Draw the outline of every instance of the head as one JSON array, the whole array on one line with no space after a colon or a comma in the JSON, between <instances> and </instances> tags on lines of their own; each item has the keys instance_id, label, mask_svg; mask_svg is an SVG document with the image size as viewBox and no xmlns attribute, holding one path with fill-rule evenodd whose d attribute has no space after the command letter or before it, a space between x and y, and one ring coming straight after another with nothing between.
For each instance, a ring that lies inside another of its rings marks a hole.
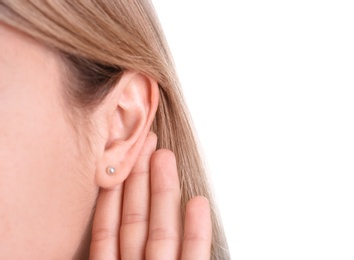
<instances>
[{"instance_id":1,"label":"head","mask_svg":"<svg viewBox=\"0 0 354 260\"><path fill-rule=\"evenodd\" d=\"M0 0L0 224L0 258L26 257L30 259L49 258L82 258L88 251L89 232L99 187L112 188L126 179L150 130L158 135L158 148L169 148L175 153L179 170L182 193L182 207L194 195L203 195L213 202L205 179L205 175L168 49L151 5L148 1L50 1L12 1ZM214 230L213 253L215 258L224 256L225 241L214 210ZM108 166L114 166L119 173L111 177L105 172Z\"/></svg>"}]
</instances>

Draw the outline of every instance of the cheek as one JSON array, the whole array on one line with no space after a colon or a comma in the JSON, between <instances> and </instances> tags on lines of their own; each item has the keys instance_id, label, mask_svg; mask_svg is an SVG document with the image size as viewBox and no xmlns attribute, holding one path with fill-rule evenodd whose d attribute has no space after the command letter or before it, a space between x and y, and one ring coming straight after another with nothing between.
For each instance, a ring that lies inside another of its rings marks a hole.
<instances>
[{"instance_id":1,"label":"cheek","mask_svg":"<svg viewBox=\"0 0 354 260\"><path fill-rule=\"evenodd\" d=\"M66 119L64 112L59 103L59 99L55 92L47 90L45 86L33 91L26 90L23 86L21 90L0 94L0 124L0 235L0 245L8 245L8 253L1 248L0 259L14 253L35 259L38 255L45 256L65 254L65 248L69 256L71 250L75 250L88 223L97 190L94 184L93 165L84 165L88 172L83 172L83 162L74 130Z\"/></svg>"}]
</instances>

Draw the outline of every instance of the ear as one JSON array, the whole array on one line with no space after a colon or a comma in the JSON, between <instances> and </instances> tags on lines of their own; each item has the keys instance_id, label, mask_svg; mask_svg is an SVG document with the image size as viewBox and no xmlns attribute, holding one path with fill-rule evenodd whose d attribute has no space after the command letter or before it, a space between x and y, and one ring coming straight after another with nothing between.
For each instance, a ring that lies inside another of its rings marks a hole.
<instances>
[{"instance_id":1,"label":"ear","mask_svg":"<svg viewBox=\"0 0 354 260\"><path fill-rule=\"evenodd\" d=\"M101 150L97 163L97 167L95 175L95 180L97 185L104 188L111 188L121 183L126 179L139 155L150 130L158 105L159 94L158 85L156 81L140 73L127 71L122 76L111 93L106 98L100 107L95 113L94 119L99 130L100 139L98 144ZM107 173L107 167L114 167L115 173Z\"/></svg>"}]
</instances>

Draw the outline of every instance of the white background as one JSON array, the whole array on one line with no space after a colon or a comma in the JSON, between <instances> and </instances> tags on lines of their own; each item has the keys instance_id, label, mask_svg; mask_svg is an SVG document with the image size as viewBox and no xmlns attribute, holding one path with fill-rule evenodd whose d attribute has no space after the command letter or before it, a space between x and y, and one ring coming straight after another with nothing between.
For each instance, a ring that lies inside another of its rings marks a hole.
<instances>
[{"instance_id":1,"label":"white background","mask_svg":"<svg viewBox=\"0 0 354 260\"><path fill-rule=\"evenodd\" d=\"M283 1L246 0L240 1L180 0L176 1L153 0L171 48L189 107L206 157L233 258L242 260L251 259L354 259L354 52L354 1L328 0L317 1L311 0Z\"/></svg>"}]
</instances>

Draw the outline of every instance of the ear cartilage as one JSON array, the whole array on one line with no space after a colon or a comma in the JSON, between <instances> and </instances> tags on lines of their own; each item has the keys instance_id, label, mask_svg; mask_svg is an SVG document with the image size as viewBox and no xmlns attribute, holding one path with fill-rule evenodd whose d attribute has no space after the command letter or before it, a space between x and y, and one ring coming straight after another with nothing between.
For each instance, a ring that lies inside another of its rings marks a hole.
<instances>
[{"instance_id":1,"label":"ear cartilage","mask_svg":"<svg viewBox=\"0 0 354 260\"><path fill-rule=\"evenodd\" d=\"M109 167L106 168L107 175L108 174L110 175L115 174L115 170L116 171L114 167L109 166Z\"/></svg>"}]
</instances>

